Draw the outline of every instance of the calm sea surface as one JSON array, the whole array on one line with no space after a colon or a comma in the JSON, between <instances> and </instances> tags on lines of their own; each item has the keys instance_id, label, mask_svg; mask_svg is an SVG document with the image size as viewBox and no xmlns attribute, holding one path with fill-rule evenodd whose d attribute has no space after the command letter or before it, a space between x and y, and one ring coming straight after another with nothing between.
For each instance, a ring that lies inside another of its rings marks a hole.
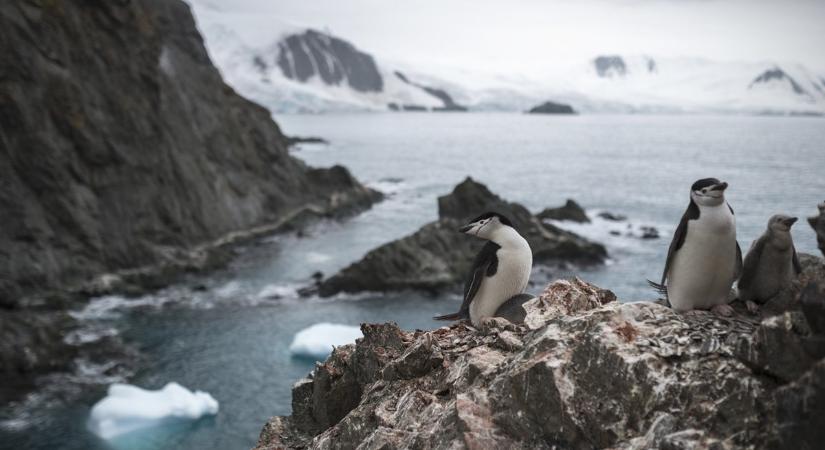
<instances>
[{"instance_id":1,"label":"calm sea surface","mask_svg":"<svg viewBox=\"0 0 825 450\"><path fill-rule=\"evenodd\" d=\"M105 384L93 375L99 367L78 366L88 376L57 380L85 393L78 396L38 395L24 407L4 412L0 428L0 448L242 449L251 447L269 416L290 413L291 385L313 368L313 361L293 358L287 349L295 332L317 322L357 325L362 322L395 321L407 329L441 326L429 319L433 314L451 312L461 302L457 295L433 297L411 292L322 299L298 299L294 292L318 270L328 275L356 260L376 246L411 233L437 217L436 198L470 175L504 198L522 203L534 212L575 198L594 217L600 210L628 216L628 222L614 223L599 219L588 225L560 225L607 245L611 260L603 267L587 270L534 270L534 293L550 279L573 274L615 291L624 302L653 298L644 278L658 279L670 236L687 204L689 186L698 178L714 176L729 182L728 199L737 214L739 241L744 250L763 229L769 216L780 212L805 218L815 212L817 203L825 199L825 120L812 118L676 116L537 116L514 114L405 114L304 115L275 117L289 135L325 137L331 145L304 145L293 152L312 166L347 165L359 179L388 194L389 198L369 211L345 222L317 224L304 237L282 236L264 239L240 249L232 267L207 277L196 277L137 301L118 298L97 299L81 312L88 334L117 332L143 354L143 363L129 382L153 390L171 381L212 394L220 402L220 412L213 418L146 429L107 443L85 430L90 407L105 394ZM815 235L803 219L792 230L798 251L816 252ZM654 226L663 234L659 240L638 239L639 226Z\"/></svg>"}]
</instances>

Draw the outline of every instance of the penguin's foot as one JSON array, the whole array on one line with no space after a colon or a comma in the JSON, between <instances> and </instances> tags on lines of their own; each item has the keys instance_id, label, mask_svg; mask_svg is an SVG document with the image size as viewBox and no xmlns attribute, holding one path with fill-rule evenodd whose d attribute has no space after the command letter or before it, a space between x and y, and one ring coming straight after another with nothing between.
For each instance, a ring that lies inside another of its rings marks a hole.
<instances>
[{"instance_id":1,"label":"penguin's foot","mask_svg":"<svg viewBox=\"0 0 825 450\"><path fill-rule=\"evenodd\" d=\"M511 322L503 318L497 317L486 317L481 319L478 327L477 328L479 332L486 335L491 334L497 331L502 331L506 330L511 331L515 331L518 327Z\"/></svg>"},{"instance_id":2,"label":"penguin's foot","mask_svg":"<svg viewBox=\"0 0 825 450\"><path fill-rule=\"evenodd\" d=\"M745 305L748 311L752 314L758 314L759 310L759 305L754 302L750 300L749 300L745 302Z\"/></svg>"},{"instance_id":3,"label":"penguin's foot","mask_svg":"<svg viewBox=\"0 0 825 450\"><path fill-rule=\"evenodd\" d=\"M726 304L722 304L720 305L716 305L711 308L711 312L721 316L728 317L732 316L734 313L734 309L730 305Z\"/></svg>"}]
</instances>

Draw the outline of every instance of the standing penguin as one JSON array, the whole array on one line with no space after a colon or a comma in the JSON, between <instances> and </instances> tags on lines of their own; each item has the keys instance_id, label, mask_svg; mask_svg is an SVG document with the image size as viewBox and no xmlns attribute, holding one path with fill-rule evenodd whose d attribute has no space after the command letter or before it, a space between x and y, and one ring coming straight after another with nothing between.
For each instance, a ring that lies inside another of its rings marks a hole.
<instances>
[{"instance_id":1,"label":"standing penguin","mask_svg":"<svg viewBox=\"0 0 825 450\"><path fill-rule=\"evenodd\" d=\"M757 303L762 304L792 282L801 271L801 266L793 242L790 230L798 218L782 215L774 215L769 220L766 232L754 242L745 258L742 275L738 282L739 298L746 303L749 311L754 312L758 310Z\"/></svg>"},{"instance_id":2,"label":"standing penguin","mask_svg":"<svg viewBox=\"0 0 825 450\"><path fill-rule=\"evenodd\" d=\"M517 232L508 218L501 214L493 212L488 212L478 217L457 231L488 240L474 260L471 271L465 284L463 302L458 312L433 318L437 320L457 320L469 318L474 326L479 326L485 319L493 317L500 306L512 297L523 292L527 285L532 267L532 252L526 240Z\"/></svg>"},{"instance_id":3,"label":"standing penguin","mask_svg":"<svg viewBox=\"0 0 825 450\"><path fill-rule=\"evenodd\" d=\"M710 309L722 315L730 315L734 311L728 304L731 287L742 271L742 257L740 248L736 240L736 224L733 210L725 200L724 193L729 185L712 177L696 181L691 187L689 204L674 234L668 253L661 283L648 282L655 288L665 295L671 307L677 311L689 311L697 309Z\"/></svg>"}]
</instances>

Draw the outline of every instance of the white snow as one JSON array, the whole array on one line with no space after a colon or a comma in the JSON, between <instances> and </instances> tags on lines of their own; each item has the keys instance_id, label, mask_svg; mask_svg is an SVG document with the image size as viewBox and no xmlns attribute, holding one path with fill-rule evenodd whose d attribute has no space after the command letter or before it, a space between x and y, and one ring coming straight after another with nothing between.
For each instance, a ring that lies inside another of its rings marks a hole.
<instances>
[{"instance_id":1,"label":"white snow","mask_svg":"<svg viewBox=\"0 0 825 450\"><path fill-rule=\"evenodd\" d=\"M161 389L153 391L126 384L113 384L109 387L107 396L94 405L90 413L89 429L103 439L108 439L140 429L156 426L165 422L177 420L195 420L207 415L217 414L219 407L218 403L210 394L200 391L193 392L174 382L170 382Z\"/></svg>"},{"instance_id":2,"label":"white snow","mask_svg":"<svg viewBox=\"0 0 825 450\"><path fill-rule=\"evenodd\" d=\"M305 356L320 359L326 358L331 352L334 347L354 343L356 339L361 338L362 334L359 327L338 324L326 323L317 323L296 333L289 348L291 354L298 356Z\"/></svg>"}]
</instances>

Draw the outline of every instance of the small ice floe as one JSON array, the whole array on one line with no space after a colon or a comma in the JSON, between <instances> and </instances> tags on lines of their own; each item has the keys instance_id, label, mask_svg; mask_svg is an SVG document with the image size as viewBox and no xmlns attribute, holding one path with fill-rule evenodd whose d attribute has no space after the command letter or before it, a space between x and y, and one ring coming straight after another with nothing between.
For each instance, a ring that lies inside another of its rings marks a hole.
<instances>
[{"instance_id":1,"label":"small ice floe","mask_svg":"<svg viewBox=\"0 0 825 450\"><path fill-rule=\"evenodd\" d=\"M321 360L326 358L331 352L334 347L354 343L356 339L361 338L362 334L359 327L338 324L326 323L319 323L303 329L296 333L289 348L291 354L295 356L300 356L313 358Z\"/></svg>"},{"instance_id":2,"label":"small ice floe","mask_svg":"<svg viewBox=\"0 0 825 450\"><path fill-rule=\"evenodd\" d=\"M66 344L77 346L84 345L100 341L102 339L118 335L118 330L111 327L87 326L70 332L63 339Z\"/></svg>"},{"instance_id":3,"label":"small ice floe","mask_svg":"<svg viewBox=\"0 0 825 450\"><path fill-rule=\"evenodd\" d=\"M293 297L298 297L298 290L296 286L292 285L269 284L265 286L257 293L256 297L259 299L279 299Z\"/></svg>"},{"instance_id":4,"label":"small ice floe","mask_svg":"<svg viewBox=\"0 0 825 450\"><path fill-rule=\"evenodd\" d=\"M139 429L157 426L168 422L186 420L195 420L207 415L213 415L218 412L219 404L210 394L200 391L193 392L174 382L170 382L161 389L153 391L126 384L114 384L109 387L107 396L95 404L91 410L89 429L102 438L107 440Z\"/></svg>"},{"instance_id":5,"label":"small ice floe","mask_svg":"<svg viewBox=\"0 0 825 450\"><path fill-rule=\"evenodd\" d=\"M70 316L78 320L102 320L115 319L120 315L120 311L132 308L147 307L159 308L169 302L173 301L173 297L162 295L148 295L137 298L128 298L118 295L109 295L91 299L90 301L83 309L69 312Z\"/></svg>"}]
</instances>

